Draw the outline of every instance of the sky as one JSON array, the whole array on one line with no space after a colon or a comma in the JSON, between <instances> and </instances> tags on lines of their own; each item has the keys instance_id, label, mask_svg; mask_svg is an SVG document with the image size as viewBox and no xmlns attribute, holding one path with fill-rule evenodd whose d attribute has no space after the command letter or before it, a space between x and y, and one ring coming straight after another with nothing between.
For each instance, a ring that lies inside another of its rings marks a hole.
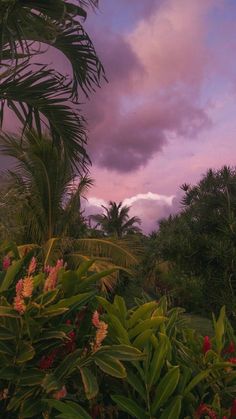
<instances>
[{"instance_id":1,"label":"sky","mask_svg":"<svg viewBox=\"0 0 236 419\"><path fill-rule=\"evenodd\" d=\"M87 214L96 213L111 200L131 206L130 215L141 217L143 230L148 233L157 228L157 221L163 217L180 210L179 202L181 197L180 185L184 183L197 183L208 168L218 169L223 165L236 166L236 0L101 0L98 11L90 11L84 25L94 43L98 54L105 68L108 83L104 80L101 85L87 100L81 97L81 108L87 119L89 132L88 152L92 160L91 177L96 181L84 203ZM69 71L68 64L58 57L58 63L65 73Z\"/></svg>"},{"instance_id":2,"label":"sky","mask_svg":"<svg viewBox=\"0 0 236 419\"><path fill-rule=\"evenodd\" d=\"M101 204L105 205L110 200L133 206L129 214L141 217L144 231L149 232L157 228L157 220L179 210L180 186L184 183L196 183L209 168L219 168L223 165L235 165L236 159L236 0L100 0L100 8L95 14L90 13L85 25L96 47L99 56L105 68L108 83L103 82L101 87L84 106L84 111L88 121L89 133L88 149L93 163L91 175L95 180L95 185L89 193L85 210L96 213Z\"/></svg>"}]
</instances>

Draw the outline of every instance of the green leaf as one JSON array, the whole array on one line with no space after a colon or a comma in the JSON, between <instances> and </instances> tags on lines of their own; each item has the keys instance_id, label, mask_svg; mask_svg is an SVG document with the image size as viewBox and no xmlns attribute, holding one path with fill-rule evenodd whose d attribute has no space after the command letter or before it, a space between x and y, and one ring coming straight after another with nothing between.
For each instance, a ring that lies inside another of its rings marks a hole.
<instances>
[{"instance_id":1,"label":"green leaf","mask_svg":"<svg viewBox=\"0 0 236 419\"><path fill-rule=\"evenodd\" d=\"M34 357L35 353L35 351L32 345L26 342L21 342L19 347L16 362L19 363L23 363L30 360Z\"/></svg>"},{"instance_id":2,"label":"green leaf","mask_svg":"<svg viewBox=\"0 0 236 419\"><path fill-rule=\"evenodd\" d=\"M117 295L116 295L114 299L114 304L119 312L119 317L124 327L126 326L126 320L128 313L127 308L125 302L123 298Z\"/></svg>"},{"instance_id":3,"label":"green leaf","mask_svg":"<svg viewBox=\"0 0 236 419\"><path fill-rule=\"evenodd\" d=\"M209 375L210 371L211 370L204 370L197 374L190 382L185 389L183 393L184 397L185 396L192 391L195 386L197 385Z\"/></svg>"},{"instance_id":4,"label":"green leaf","mask_svg":"<svg viewBox=\"0 0 236 419\"><path fill-rule=\"evenodd\" d=\"M111 356L110 356L103 354L95 353L93 357L97 366L104 372L107 374L117 378L125 378L126 376L126 372L125 368L121 362L117 359Z\"/></svg>"},{"instance_id":5,"label":"green leaf","mask_svg":"<svg viewBox=\"0 0 236 419\"><path fill-rule=\"evenodd\" d=\"M225 306L223 306L220 311L220 313L219 317L217 321L214 321L215 335L217 350L218 354L220 354L223 348L223 340L225 329L225 320L226 316L225 311Z\"/></svg>"},{"instance_id":6,"label":"green leaf","mask_svg":"<svg viewBox=\"0 0 236 419\"><path fill-rule=\"evenodd\" d=\"M0 292L6 291L12 284L16 276L20 271L22 267L23 261L24 260L20 260L13 262L13 263L8 269L2 283L0 287Z\"/></svg>"},{"instance_id":7,"label":"green leaf","mask_svg":"<svg viewBox=\"0 0 236 419\"><path fill-rule=\"evenodd\" d=\"M166 357L167 359L169 344L169 340L167 336L162 334L159 334L160 338L158 346L155 351L151 362L149 370L147 382L150 389L154 383L155 384L158 380L160 376L162 368L164 364Z\"/></svg>"},{"instance_id":8,"label":"green leaf","mask_svg":"<svg viewBox=\"0 0 236 419\"><path fill-rule=\"evenodd\" d=\"M21 411L20 416L22 419L39 417L37 416L42 413L42 405L41 401L37 400L33 400L35 399L33 397L24 401L21 407Z\"/></svg>"},{"instance_id":9,"label":"green leaf","mask_svg":"<svg viewBox=\"0 0 236 419\"><path fill-rule=\"evenodd\" d=\"M76 367L80 367L83 361L82 357L81 359L82 352L81 348L69 354L63 359L55 370L54 373L58 380L62 380L66 378Z\"/></svg>"},{"instance_id":10,"label":"green leaf","mask_svg":"<svg viewBox=\"0 0 236 419\"><path fill-rule=\"evenodd\" d=\"M56 310L60 308L69 308L72 306L76 305L83 304L89 300L94 294L93 292L89 292L81 294L80 294L73 296L72 297L60 300L59 302L55 304L50 307L50 310Z\"/></svg>"},{"instance_id":11,"label":"green leaf","mask_svg":"<svg viewBox=\"0 0 236 419\"><path fill-rule=\"evenodd\" d=\"M9 345L9 343L6 343L2 341L0 341L0 353L2 353L6 354L10 356L14 356L15 352L14 353L13 345Z\"/></svg>"},{"instance_id":12,"label":"green leaf","mask_svg":"<svg viewBox=\"0 0 236 419\"><path fill-rule=\"evenodd\" d=\"M82 291L89 286L96 283L97 282L101 279L117 271L116 267L111 269L101 271L103 272L98 272L92 275L87 278L84 278L77 286L77 291L81 292Z\"/></svg>"},{"instance_id":13,"label":"green leaf","mask_svg":"<svg viewBox=\"0 0 236 419\"><path fill-rule=\"evenodd\" d=\"M46 306L52 303L56 298L59 292L59 290L58 289L52 290L39 295L34 301L42 306Z\"/></svg>"},{"instance_id":14,"label":"green leaf","mask_svg":"<svg viewBox=\"0 0 236 419\"><path fill-rule=\"evenodd\" d=\"M94 264L95 260L96 259L90 259L92 260L84 261L82 262L77 270L77 274L80 280L82 279L83 275L87 274L89 270L90 267Z\"/></svg>"},{"instance_id":15,"label":"green leaf","mask_svg":"<svg viewBox=\"0 0 236 419\"><path fill-rule=\"evenodd\" d=\"M159 408L163 406L171 396L175 390L178 384L180 376L179 366L174 366L176 367L171 368L165 375L160 382L157 387L152 407L152 411L155 415L156 414Z\"/></svg>"},{"instance_id":16,"label":"green leaf","mask_svg":"<svg viewBox=\"0 0 236 419\"><path fill-rule=\"evenodd\" d=\"M19 384L21 386L30 386L41 385L42 382L45 376L45 374L41 371L35 368L31 368L33 369L29 369L22 372L20 377Z\"/></svg>"},{"instance_id":17,"label":"green leaf","mask_svg":"<svg viewBox=\"0 0 236 419\"><path fill-rule=\"evenodd\" d=\"M132 344L133 346L139 348L139 349L143 349L148 343L153 333L153 331L152 329L148 329L138 335L135 339Z\"/></svg>"},{"instance_id":18,"label":"green leaf","mask_svg":"<svg viewBox=\"0 0 236 419\"><path fill-rule=\"evenodd\" d=\"M111 313L109 317L111 322L114 329L116 339L120 341L120 343L129 345L130 343L128 333L121 323L118 317L117 317L113 315Z\"/></svg>"},{"instance_id":19,"label":"green leaf","mask_svg":"<svg viewBox=\"0 0 236 419\"><path fill-rule=\"evenodd\" d=\"M9 366L2 368L0 371L0 380L4 380L13 381L17 378L19 374L17 369L16 368L11 366Z\"/></svg>"},{"instance_id":20,"label":"green leaf","mask_svg":"<svg viewBox=\"0 0 236 419\"><path fill-rule=\"evenodd\" d=\"M46 375L45 375L44 379L43 379L41 384L42 388L47 392L45 393L50 393L54 391L54 392L60 390L61 387L61 383L53 373L51 373Z\"/></svg>"},{"instance_id":21,"label":"green leaf","mask_svg":"<svg viewBox=\"0 0 236 419\"><path fill-rule=\"evenodd\" d=\"M126 345L113 345L111 346L103 346L98 350L96 351L96 355L98 354L102 354L112 356L118 358L119 360L126 361L134 361L141 360L146 357L143 353L136 348Z\"/></svg>"},{"instance_id":22,"label":"green leaf","mask_svg":"<svg viewBox=\"0 0 236 419\"><path fill-rule=\"evenodd\" d=\"M88 400L95 398L99 391L96 377L95 377L89 369L85 367L81 368L80 367L80 371L83 383L86 396Z\"/></svg>"},{"instance_id":23,"label":"green leaf","mask_svg":"<svg viewBox=\"0 0 236 419\"><path fill-rule=\"evenodd\" d=\"M127 369L127 377L126 379L129 384L142 398L142 399L146 401L146 391L144 386L142 382L137 374Z\"/></svg>"},{"instance_id":24,"label":"green leaf","mask_svg":"<svg viewBox=\"0 0 236 419\"><path fill-rule=\"evenodd\" d=\"M176 396L171 402L169 406L164 410L160 417L160 419L179 419L181 411L182 399L182 397L180 396Z\"/></svg>"},{"instance_id":25,"label":"green leaf","mask_svg":"<svg viewBox=\"0 0 236 419\"><path fill-rule=\"evenodd\" d=\"M16 338L15 334L14 334L6 328L2 326L0 326L0 340L12 340Z\"/></svg>"},{"instance_id":26,"label":"green leaf","mask_svg":"<svg viewBox=\"0 0 236 419\"><path fill-rule=\"evenodd\" d=\"M119 409L127 413L133 417L139 419L145 419L147 416L146 412L133 401L126 397L119 395L113 395L115 396L111 396L112 400L116 403Z\"/></svg>"},{"instance_id":27,"label":"green leaf","mask_svg":"<svg viewBox=\"0 0 236 419\"><path fill-rule=\"evenodd\" d=\"M91 419L91 416L80 406L76 403L71 401L61 402L63 401L54 400L48 399L50 400L45 400L50 407L54 408L63 414L65 416L60 416L60 418L70 419Z\"/></svg>"},{"instance_id":28,"label":"green leaf","mask_svg":"<svg viewBox=\"0 0 236 419\"><path fill-rule=\"evenodd\" d=\"M157 306L157 302L153 301L144 304L138 308L132 313L131 318L130 318L128 323L130 328L134 327L138 320L144 320Z\"/></svg>"},{"instance_id":29,"label":"green leaf","mask_svg":"<svg viewBox=\"0 0 236 419\"><path fill-rule=\"evenodd\" d=\"M162 316L161 316L154 318L145 320L136 325L135 327L129 330L129 338L131 339L148 329L157 329L163 322L167 320L167 318Z\"/></svg>"},{"instance_id":30,"label":"green leaf","mask_svg":"<svg viewBox=\"0 0 236 419\"><path fill-rule=\"evenodd\" d=\"M69 271L64 272L62 276L62 288L66 296L73 295L75 294L77 282L78 282L78 276L77 272L69 270Z\"/></svg>"}]
</instances>

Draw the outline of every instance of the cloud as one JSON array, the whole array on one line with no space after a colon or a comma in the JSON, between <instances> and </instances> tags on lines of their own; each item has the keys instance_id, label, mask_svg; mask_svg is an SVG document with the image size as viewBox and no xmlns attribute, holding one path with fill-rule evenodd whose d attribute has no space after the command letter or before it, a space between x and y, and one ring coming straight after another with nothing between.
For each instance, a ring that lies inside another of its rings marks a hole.
<instances>
[{"instance_id":1,"label":"cloud","mask_svg":"<svg viewBox=\"0 0 236 419\"><path fill-rule=\"evenodd\" d=\"M201 103L201 89L206 73L209 68L211 56L206 42L207 28L207 14L212 6L212 0L201 2L197 0L167 0L163 2L156 2L151 14L139 19L130 33L123 35L117 32L113 33L107 26L96 30L94 38L97 49L106 69L109 84L104 86L92 98L87 107L87 113L90 132L89 148L93 162L97 165L121 172L130 172L146 165L156 153L161 153L173 135L179 138L194 138L203 130L210 126L210 121L206 109Z\"/></svg>"},{"instance_id":2,"label":"cloud","mask_svg":"<svg viewBox=\"0 0 236 419\"><path fill-rule=\"evenodd\" d=\"M150 192L145 193L140 193L136 195L130 197L123 200L122 203L124 205L130 206L130 211L129 213L130 217L137 216L141 219L142 223L142 230L146 233L150 233L152 230L157 229L157 221L161 218L165 217L172 213L176 213L179 209L178 203L179 199L173 195L172 196L162 195ZM108 206L108 202L102 199L95 197L89 197L85 202L83 200L86 217L92 214L103 213L103 209L100 205Z\"/></svg>"}]
</instances>

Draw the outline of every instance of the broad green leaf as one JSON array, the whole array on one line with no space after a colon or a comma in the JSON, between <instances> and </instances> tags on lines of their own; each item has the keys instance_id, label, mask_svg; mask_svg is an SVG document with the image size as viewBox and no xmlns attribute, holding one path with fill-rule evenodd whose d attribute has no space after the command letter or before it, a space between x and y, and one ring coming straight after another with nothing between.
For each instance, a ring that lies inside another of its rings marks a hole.
<instances>
[{"instance_id":1,"label":"broad green leaf","mask_svg":"<svg viewBox=\"0 0 236 419\"><path fill-rule=\"evenodd\" d=\"M147 416L146 412L140 407L138 406L136 402L126 397L119 395L113 395L115 396L111 396L112 400L116 403L119 409L127 413L133 417L139 419L145 419Z\"/></svg>"},{"instance_id":2,"label":"broad green leaf","mask_svg":"<svg viewBox=\"0 0 236 419\"><path fill-rule=\"evenodd\" d=\"M139 349L143 349L148 343L153 333L153 331L152 329L148 329L138 335L135 339L132 344L133 346L139 348Z\"/></svg>"},{"instance_id":3,"label":"broad green leaf","mask_svg":"<svg viewBox=\"0 0 236 419\"><path fill-rule=\"evenodd\" d=\"M117 359L111 356L100 354L95 353L93 357L97 366L104 372L107 374L117 378L125 378L126 376L126 372L125 368L121 362Z\"/></svg>"},{"instance_id":4,"label":"broad green leaf","mask_svg":"<svg viewBox=\"0 0 236 419\"><path fill-rule=\"evenodd\" d=\"M88 400L95 398L99 391L97 382L96 378L88 368L84 367L79 369L81 370L80 371L83 383L86 396Z\"/></svg>"},{"instance_id":5,"label":"broad green leaf","mask_svg":"<svg viewBox=\"0 0 236 419\"><path fill-rule=\"evenodd\" d=\"M51 306L51 307L43 309L37 316L35 316L36 318L45 317L51 317L58 316L62 314L63 314L69 310L69 308L56 308L53 306Z\"/></svg>"},{"instance_id":6,"label":"broad green leaf","mask_svg":"<svg viewBox=\"0 0 236 419\"><path fill-rule=\"evenodd\" d=\"M31 386L40 385L42 382L44 378L45 374L41 371L35 368L31 368L33 369L29 369L22 372L20 377L19 384L21 386Z\"/></svg>"},{"instance_id":7,"label":"broad green leaf","mask_svg":"<svg viewBox=\"0 0 236 419\"><path fill-rule=\"evenodd\" d=\"M119 317L124 327L126 326L126 320L128 312L127 309L125 302L123 298L117 295L116 295L114 299L114 304L119 312Z\"/></svg>"},{"instance_id":8,"label":"broad green leaf","mask_svg":"<svg viewBox=\"0 0 236 419\"><path fill-rule=\"evenodd\" d=\"M105 299L106 298L100 297L98 295L97 299L98 301L107 312L109 315L118 316L119 318L119 313L116 307Z\"/></svg>"},{"instance_id":9,"label":"broad green leaf","mask_svg":"<svg viewBox=\"0 0 236 419\"><path fill-rule=\"evenodd\" d=\"M185 396L190 392L191 392L196 385L197 385L209 375L210 371L211 370L204 370L197 374L190 382L185 389L183 395Z\"/></svg>"},{"instance_id":10,"label":"broad green leaf","mask_svg":"<svg viewBox=\"0 0 236 419\"><path fill-rule=\"evenodd\" d=\"M42 273L40 273L37 275L33 277L33 279L34 289L35 289L44 283L45 279L45 274L41 272Z\"/></svg>"},{"instance_id":11,"label":"broad green leaf","mask_svg":"<svg viewBox=\"0 0 236 419\"><path fill-rule=\"evenodd\" d=\"M54 408L66 416L60 416L61 418L65 417L67 419L71 418L72 419L91 419L91 416L80 406L77 403L70 401L63 402L61 401L49 399L50 400L45 400L49 406Z\"/></svg>"},{"instance_id":12,"label":"broad green leaf","mask_svg":"<svg viewBox=\"0 0 236 419\"><path fill-rule=\"evenodd\" d=\"M60 390L61 386L61 383L57 378L54 373L50 373L50 374L45 375L44 379L42 381L41 385L44 390L48 393L54 392Z\"/></svg>"},{"instance_id":13,"label":"broad green leaf","mask_svg":"<svg viewBox=\"0 0 236 419\"><path fill-rule=\"evenodd\" d=\"M34 389L30 389L24 388L17 392L17 394L11 398L7 407L7 411L17 410L19 408L23 401L29 398L31 398L35 390Z\"/></svg>"},{"instance_id":14,"label":"broad green leaf","mask_svg":"<svg viewBox=\"0 0 236 419\"><path fill-rule=\"evenodd\" d=\"M76 285L78 281L78 275L76 271L72 271L71 270L64 272L62 276L62 288L64 292L65 296L67 296L72 295L76 293Z\"/></svg>"},{"instance_id":15,"label":"broad green leaf","mask_svg":"<svg viewBox=\"0 0 236 419\"><path fill-rule=\"evenodd\" d=\"M129 338L131 339L148 329L157 329L163 322L167 320L167 318L162 316L159 316L159 317L148 319L143 321L138 324L133 328L129 330Z\"/></svg>"},{"instance_id":16,"label":"broad green leaf","mask_svg":"<svg viewBox=\"0 0 236 419\"><path fill-rule=\"evenodd\" d=\"M83 275L87 274L89 270L90 267L94 264L95 260L96 259L92 259L88 261L83 261L80 265L77 270L77 274L80 280L83 276Z\"/></svg>"},{"instance_id":17,"label":"broad green leaf","mask_svg":"<svg viewBox=\"0 0 236 419\"><path fill-rule=\"evenodd\" d=\"M23 261L24 260L18 260L14 262L13 263L8 269L6 273L2 283L0 287L0 292L6 291L12 284L16 276L20 271L22 267Z\"/></svg>"},{"instance_id":18,"label":"broad green leaf","mask_svg":"<svg viewBox=\"0 0 236 419\"><path fill-rule=\"evenodd\" d=\"M93 284L97 283L99 280L107 276L108 276L117 271L116 267L111 269L101 271L103 272L98 272L89 276L81 281L80 282L77 286L76 290L78 291L76 292L80 292L82 291Z\"/></svg>"},{"instance_id":19,"label":"broad green leaf","mask_svg":"<svg viewBox=\"0 0 236 419\"><path fill-rule=\"evenodd\" d=\"M182 397L180 396L176 396L171 402L169 406L164 410L160 417L160 419L179 419L181 411L182 399Z\"/></svg>"},{"instance_id":20,"label":"broad green leaf","mask_svg":"<svg viewBox=\"0 0 236 419\"><path fill-rule=\"evenodd\" d=\"M14 334L6 328L2 326L0 326L0 340L12 340L16 338L15 334Z\"/></svg>"},{"instance_id":21,"label":"broad green leaf","mask_svg":"<svg viewBox=\"0 0 236 419\"><path fill-rule=\"evenodd\" d=\"M1 369L0 370L0 380L4 380L13 381L18 377L19 373L16 367L8 366Z\"/></svg>"},{"instance_id":22,"label":"broad green leaf","mask_svg":"<svg viewBox=\"0 0 236 419\"><path fill-rule=\"evenodd\" d=\"M79 349L69 354L63 359L55 370L54 373L58 380L62 380L66 378L74 369L78 367L82 367L83 363L83 359L81 359L82 351L83 350Z\"/></svg>"},{"instance_id":23,"label":"broad green leaf","mask_svg":"<svg viewBox=\"0 0 236 419\"><path fill-rule=\"evenodd\" d=\"M19 363L23 363L30 360L34 357L35 353L35 351L32 345L26 342L21 342L19 347L16 362Z\"/></svg>"},{"instance_id":24,"label":"broad green leaf","mask_svg":"<svg viewBox=\"0 0 236 419\"><path fill-rule=\"evenodd\" d=\"M10 356L12 356L16 353L14 351L14 347L13 345L8 343L4 341L0 341L0 355L1 353L6 354Z\"/></svg>"},{"instance_id":25,"label":"broad green leaf","mask_svg":"<svg viewBox=\"0 0 236 419\"><path fill-rule=\"evenodd\" d=\"M109 318L111 322L114 329L116 339L119 340L120 343L129 345L130 343L130 342L127 330L124 328L119 319L119 318L111 314L110 314Z\"/></svg>"},{"instance_id":26,"label":"broad green leaf","mask_svg":"<svg viewBox=\"0 0 236 419\"><path fill-rule=\"evenodd\" d=\"M115 357L120 360L125 361L134 361L143 359L145 356L143 353L136 348L126 345L114 345L110 346L102 346L98 351L97 349L96 354L100 354L109 355Z\"/></svg>"},{"instance_id":27,"label":"broad green leaf","mask_svg":"<svg viewBox=\"0 0 236 419\"><path fill-rule=\"evenodd\" d=\"M169 344L169 340L167 336L163 334L159 334L160 337L159 344L154 353L150 366L148 374L148 380L147 378L148 387L151 388L158 380L160 376L162 368L166 359L168 355Z\"/></svg>"},{"instance_id":28,"label":"broad green leaf","mask_svg":"<svg viewBox=\"0 0 236 419\"><path fill-rule=\"evenodd\" d=\"M138 376L138 375L128 369L127 370L127 377L126 379L127 381L130 385L142 398L142 399L146 401L146 391L144 385Z\"/></svg>"},{"instance_id":29,"label":"broad green leaf","mask_svg":"<svg viewBox=\"0 0 236 419\"><path fill-rule=\"evenodd\" d=\"M215 334L216 343L217 349L218 354L220 354L223 348L223 340L225 329L225 316L226 318L225 310L225 306L223 306L220 311L220 314L218 320L214 322Z\"/></svg>"},{"instance_id":30,"label":"broad green leaf","mask_svg":"<svg viewBox=\"0 0 236 419\"><path fill-rule=\"evenodd\" d=\"M37 400L33 400L35 399L33 397L24 401L21 407L21 411L20 416L22 419L39 417L37 416L42 413L42 405L41 401Z\"/></svg>"},{"instance_id":31,"label":"broad green leaf","mask_svg":"<svg viewBox=\"0 0 236 419\"><path fill-rule=\"evenodd\" d=\"M151 409L154 414L156 414L159 408L163 406L171 396L175 390L178 384L180 376L179 366L175 366L170 369L161 380L157 387L153 404Z\"/></svg>"},{"instance_id":32,"label":"broad green leaf","mask_svg":"<svg viewBox=\"0 0 236 419\"><path fill-rule=\"evenodd\" d=\"M153 311L156 306L157 308L157 302L153 301L144 304L136 309L132 314L130 318L128 323L129 327L130 328L134 327L138 320L143 320Z\"/></svg>"},{"instance_id":33,"label":"broad green leaf","mask_svg":"<svg viewBox=\"0 0 236 419\"><path fill-rule=\"evenodd\" d=\"M58 339L63 340L67 338L67 336L65 332L58 330L47 330L46 328L46 332L43 328L41 331L41 335L37 340L36 338L35 342L47 340L53 340Z\"/></svg>"},{"instance_id":34,"label":"broad green leaf","mask_svg":"<svg viewBox=\"0 0 236 419\"><path fill-rule=\"evenodd\" d=\"M39 295L34 301L42 306L46 306L52 303L56 298L59 292L59 289L54 289L56 290L52 290Z\"/></svg>"},{"instance_id":35,"label":"broad green leaf","mask_svg":"<svg viewBox=\"0 0 236 419\"><path fill-rule=\"evenodd\" d=\"M86 293L80 294L73 296L72 297L60 300L59 302L51 306L50 309L51 311L61 308L69 308L72 306L76 305L83 304L89 300L94 294L93 292L88 292Z\"/></svg>"}]
</instances>

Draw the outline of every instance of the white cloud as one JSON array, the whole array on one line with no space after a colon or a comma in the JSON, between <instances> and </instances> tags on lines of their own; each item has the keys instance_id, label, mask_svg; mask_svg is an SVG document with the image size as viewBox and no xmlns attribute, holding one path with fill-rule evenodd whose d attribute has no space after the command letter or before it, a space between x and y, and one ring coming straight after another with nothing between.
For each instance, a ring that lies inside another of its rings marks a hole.
<instances>
[{"instance_id":1,"label":"white cloud","mask_svg":"<svg viewBox=\"0 0 236 419\"><path fill-rule=\"evenodd\" d=\"M155 193L149 192L148 193L142 194L141 193L136 195L129 198L127 198L123 201L123 205L125 205L129 206L136 202L140 200L144 200L159 201L163 203L168 205L172 205L172 202L175 196L174 195L170 196L160 195Z\"/></svg>"}]
</instances>

